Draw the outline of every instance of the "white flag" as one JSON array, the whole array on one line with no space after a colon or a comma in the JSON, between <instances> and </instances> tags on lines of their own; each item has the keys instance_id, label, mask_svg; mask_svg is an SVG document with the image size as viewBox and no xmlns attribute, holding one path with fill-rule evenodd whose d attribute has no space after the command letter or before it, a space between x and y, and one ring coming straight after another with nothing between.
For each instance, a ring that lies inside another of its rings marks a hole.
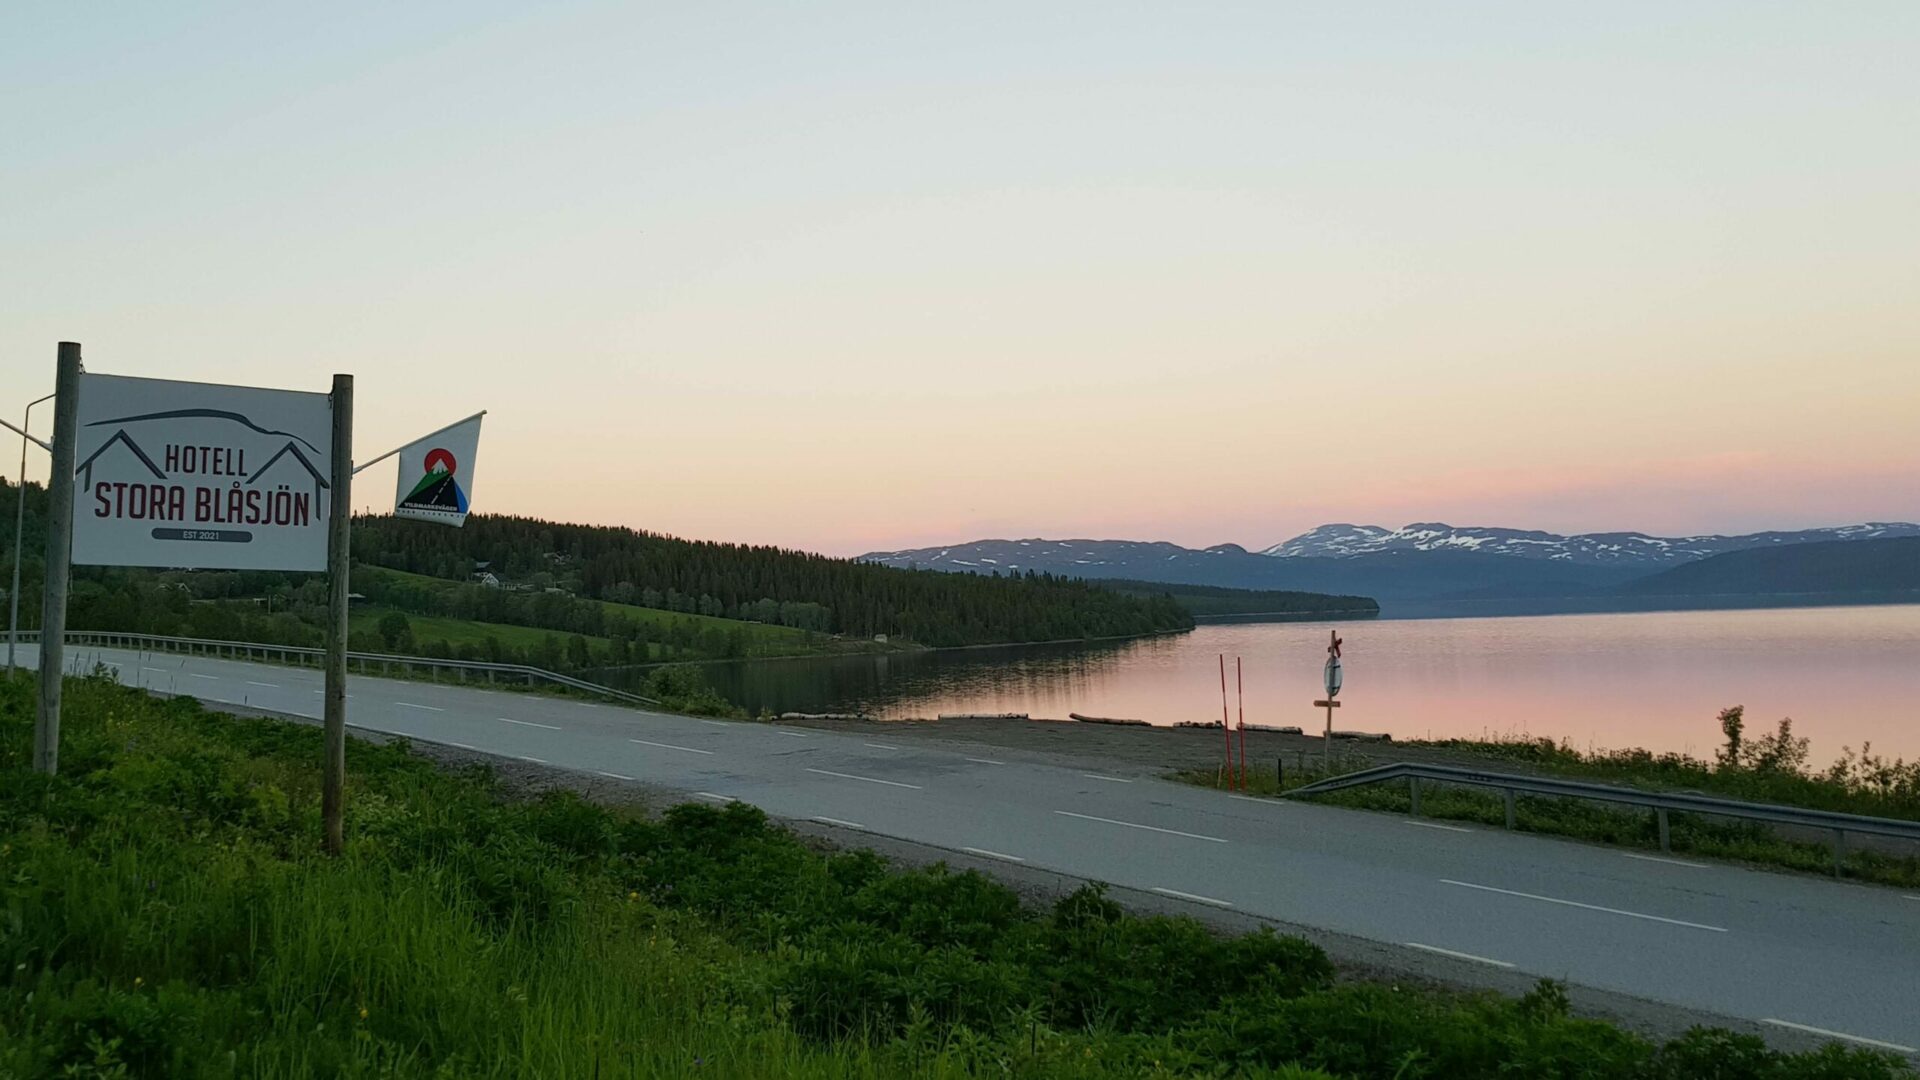
<instances>
[{"instance_id":1,"label":"white flag","mask_svg":"<svg viewBox=\"0 0 1920 1080\"><path fill-rule=\"evenodd\" d=\"M469 511L480 430L481 416L475 416L407 446L399 452L398 483L394 513L396 517L437 522L458 527L462 525Z\"/></svg>"}]
</instances>

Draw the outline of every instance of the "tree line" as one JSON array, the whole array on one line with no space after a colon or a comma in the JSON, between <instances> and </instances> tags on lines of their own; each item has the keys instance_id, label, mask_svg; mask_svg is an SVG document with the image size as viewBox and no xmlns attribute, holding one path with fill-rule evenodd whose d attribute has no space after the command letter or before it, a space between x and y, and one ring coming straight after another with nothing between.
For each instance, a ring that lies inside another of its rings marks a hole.
<instances>
[{"instance_id":1,"label":"tree line","mask_svg":"<svg viewBox=\"0 0 1920 1080\"><path fill-rule=\"evenodd\" d=\"M380 515L355 517L352 543L355 562L459 582L459 589L427 588L372 573L358 575L353 586L371 602L410 612L545 629L565 637L607 638L618 644L604 651L608 663L754 654L753 635L730 636L696 620L657 622L609 612L598 601L782 626L816 635L865 640L877 635L933 647L1116 637L1188 629L1192 617L1166 594L1125 595L1081 581L1047 574L967 575L893 568L777 547L693 541L625 528L566 524L516 516L472 515L460 530ZM75 567L69 626L307 645L321 620L326 589L319 575L269 572L178 571ZM38 625L46 515L45 488L28 484L21 612L23 627ZM11 565L12 530L0 530L1 576ZM508 586L494 590L471 583L482 565ZM0 480L0 509L12 509L18 487ZM380 647L377 637L354 646Z\"/></svg>"},{"instance_id":2,"label":"tree line","mask_svg":"<svg viewBox=\"0 0 1920 1080\"><path fill-rule=\"evenodd\" d=\"M355 519L354 556L363 563L444 578L466 579L480 563L507 582L559 588L583 597L624 602L675 593L722 616L753 619L788 611L806 611L818 630L860 638L883 634L935 647L1133 635L1191 628L1192 617L1168 596L1126 596L1080 580L1039 573L982 576L900 569L776 547L687 540L625 528L565 524L518 516L474 515L458 530L379 515Z\"/></svg>"}]
</instances>

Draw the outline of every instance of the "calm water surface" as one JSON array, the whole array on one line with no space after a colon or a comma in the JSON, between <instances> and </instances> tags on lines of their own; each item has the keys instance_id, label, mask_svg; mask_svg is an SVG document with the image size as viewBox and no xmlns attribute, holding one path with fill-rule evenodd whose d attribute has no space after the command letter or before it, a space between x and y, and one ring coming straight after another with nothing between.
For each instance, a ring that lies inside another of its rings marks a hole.
<instances>
[{"instance_id":1,"label":"calm water surface","mask_svg":"<svg viewBox=\"0 0 1920 1080\"><path fill-rule=\"evenodd\" d=\"M1822 761L1870 740L1877 752L1920 757L1920 605L1370 621L1214 624L1183 635L1112 645L1033 647L717 665L708 670L723 693L750 710L857 711L888 718L1007 712L1063 718L1069 713L1136 718L1159 724L1220 718L1219 654L1226 654L1230 691L1235 657L1243 663L1247 723L1320 727L1324 713L1314 708L1329 627L1343 636L1346 679L1335 726L1418 738L1517 733L1565 738L1582 747L1643 747L1708 754L1720 739L1714 716L1726 705L1746 705L1749 734L1789 716Z\"/></svg>"}]
</instances>

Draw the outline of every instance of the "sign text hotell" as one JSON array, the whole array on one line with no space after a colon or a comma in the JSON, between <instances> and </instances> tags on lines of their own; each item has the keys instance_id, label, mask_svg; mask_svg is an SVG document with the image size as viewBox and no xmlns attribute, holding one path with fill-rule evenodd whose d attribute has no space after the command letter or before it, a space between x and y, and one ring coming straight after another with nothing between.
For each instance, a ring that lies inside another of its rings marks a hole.
<instances>
[{"instance_id":1,"label":"sign text hotell","mask_svg":"<svg viewBox=\"0 0 1920 1080\"><path fill-rule=\"evenodd\" d=\"M99 482L94 485L94 516L101 518L223 524L307 526L313 518L313 492L292 490L286 483L271 489L242 488L239 479L247 477L244 448L167 444L164 450L165 471L173 478L185 474L235 478L228 487L158 483Z\"/></svg>"}]
</instances>

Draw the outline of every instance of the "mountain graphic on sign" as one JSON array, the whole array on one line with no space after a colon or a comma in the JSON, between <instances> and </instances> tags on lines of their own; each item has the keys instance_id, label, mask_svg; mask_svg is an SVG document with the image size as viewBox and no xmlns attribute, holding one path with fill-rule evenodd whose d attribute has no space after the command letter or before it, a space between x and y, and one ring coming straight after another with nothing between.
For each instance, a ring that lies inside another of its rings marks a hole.
<instances>
[{"instance_id":1,"label":"mountain graphic on sign","mask_svg":"<svg viewBox=\"0 0 1920 1080\"><path fill-rule=\"evenodd\" d=\"M467 496L457 483L451 469L433 468L428 471L400 503L401 508L431 510L464 514L468 508Z\"/></svg>"}]
</instances>

